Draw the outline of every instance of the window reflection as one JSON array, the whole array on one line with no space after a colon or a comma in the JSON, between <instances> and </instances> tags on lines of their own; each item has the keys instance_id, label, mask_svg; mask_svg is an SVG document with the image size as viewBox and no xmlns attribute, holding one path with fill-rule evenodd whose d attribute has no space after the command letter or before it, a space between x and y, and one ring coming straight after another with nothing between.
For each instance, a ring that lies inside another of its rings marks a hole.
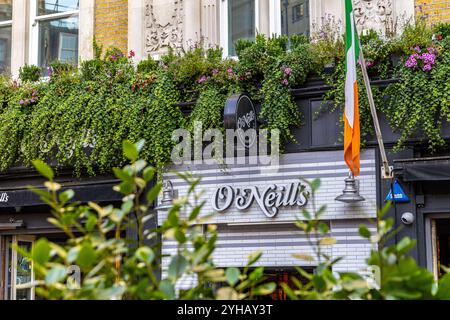
<instances>
[{"instance_id":1,"label":"window reflection","mask_svg":"<svg viewBox=\"0 0 450 320\"><path fill-rule=\"evenodd\" d=\"M283 35L287 35L289 36L299 34L309 35L310 29L309 4L309 0L281 0L281 30Z\"/></svg>"},{"instance_id":2,"label":"window reflection","mask_svg":"<svg viewBox=\"0 0 450 320\"><path fill-rule=\"evenodd\" d=\"M38 0L37 14L40 15L44 15L57 13L69 11L78 10L79 6L79 0Z\"/></svg>"},{"instance_id":3,"label":"window reflection","mask_svg":"<svg viewBox=\"0 0 450 320\"><path fill-rule=\"evenodd\" d=\"M240 39L254 39L255 35L255 0L228 0L228 25L229 31L228 33L229 37L228 41L229 45L228 51L231 56L235 56L235 42Z\"/></svg>"},{"instance_id":4,"label":"window reflection","mask_svg":"<svg viewBox=\"0 0 450 320\"><path fill-rule=\"evenodd\" d=\"M78 17L69 17L71 18L66 18L40 22L39 27L39 63L41 67L48 67L50 63L56 60L69 63L77 64L78 56Z\"/></svg>"},{"instance_id":5,"label":"window reflection","mask_svg":"<svg viewBox=\"0 0 450 320\"><path fill-rule=\"evenodd\" d=\"M0 21L7 21L12 20L12 1L10 0L2 0L4 1L0 1Z\"/></svg>"},{"instance_id":6,"label":"window reflection","mask_svg":"<svg viewBox=\"0 0 450 320\"><path fill-rule=\"evenodd\" d=\"M4 74L5 73L9 73L10 71L11 59L11 47L12 27L10 26L6 26L4 27L0 27L0 73Z\"/></svg>"}]
</instances>

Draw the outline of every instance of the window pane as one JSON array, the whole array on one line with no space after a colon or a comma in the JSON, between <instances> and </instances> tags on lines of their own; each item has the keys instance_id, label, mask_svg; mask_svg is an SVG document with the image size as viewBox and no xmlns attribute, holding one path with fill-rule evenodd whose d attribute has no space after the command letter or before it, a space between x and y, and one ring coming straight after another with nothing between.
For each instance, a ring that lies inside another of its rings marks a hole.
<instances>
[{"instance_id":1,"label":"window pane","mask_svg":"<svg viewBox=\"0 0 450 320\"><path fill-rule=\"evenodd\" d=\"M78 58L78 17L72 17L68 18L58 19L47 21L39 22L39 66L44 68L48 67L50 63L56 60L77 64Z\"/></svg>"},{"instance_id":2,"label":"window pane","mask_svg":"<svg viewBox=\"0 0 450 320\"><path fill-rule=\"evenodd\" d=\"M17 268L16 285L22 285L30 283L32 280L31 265L31 261L24 257L18 252L17 255ZM16 289L16 300L31 300L31 288L24 289ZM18 246L22 249L29 251L31 250L31 242L19 241Z\"/></svg>"},{"instance_id":3,"label":"window pane","mask_svg":"<svg viewBox=\"0 0 450 320\"><path fill-rule=\"evenodd\" d=\"M8 0L4 1L0 1L0 21L5 21L12 20L12 0Z\"/></svg>"},{"instance_id":4,"label":"window pane","mask_svg":"<svg viewBox=\"0 0 450 320\"><path fill-rule=\"evenodd\" d=\"M281 26L282 34L291 36L297 34L304 34L309 36L310 29L309 4L309 0L281 0Z\"/></svg>"},{"instance_id":5,"label":"window pane","mask_svg":"<svg viewBox=\"0 0 450 320\"><path fill-rule=\"evenodd\" d=\"M9 73L10 71L11 59L11 44L12 28L13 27L10 26L6 27L0 27L0 73L4 74L5 73Z\"/></svg>"},{"instance_id":6,"label":"window pane","mask_svg":"<svg viewBox=\"0 0 450 320\"><path fill-rule=\"evenodd\" d=\"M38 0L37 14L39 15L43 15L55 13L65 12L67 11L78 10L79 6L79 0Z\"/></svg>"},{"instance_id":7,"label":"window pane","mask_svg":"<svg viewBox=\"0 0 450 320\"><path fill-rule=\"evenodd\" d=\"M235 55L235 42L239 39L255 39L255 0L229 0L228 9L228 31L229 55Z\"/></svg>"}]
</instances>

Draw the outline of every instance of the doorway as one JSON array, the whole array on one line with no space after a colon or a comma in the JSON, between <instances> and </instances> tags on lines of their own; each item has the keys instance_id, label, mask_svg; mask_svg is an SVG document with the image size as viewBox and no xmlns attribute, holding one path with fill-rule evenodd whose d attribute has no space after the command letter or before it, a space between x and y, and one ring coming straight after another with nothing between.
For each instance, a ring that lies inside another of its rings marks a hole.
<instances>
[{"instance_id":1,"label":"doorway","mask_svg":"<svg viewBox=\"0 0 450 320\"><path fill-rule=\"evenodd\" d=\"M428 231L427 240L427 265L430 271L432 271L437 280L445 274L442 267L450 267L450 215L433 215L428 218L426 222L427 226L426 230Z\"/></svg>"},{"instance_id":2,"label":"doorway","mask_svg":"<svg viewBox=\"0 0 450 320\"><path fill-rule=\"evenodd\" d=\"M25 235L11 235L13 236L2 237L1 248L3 267L1 271L2 279L2 294L5 300L34 300L35 296L34 283L35 279L34 275L32 262L21 254L16 248L19 248L23 250L30 251L35 240L35 236Z\"/></svg>"}]
</instances>

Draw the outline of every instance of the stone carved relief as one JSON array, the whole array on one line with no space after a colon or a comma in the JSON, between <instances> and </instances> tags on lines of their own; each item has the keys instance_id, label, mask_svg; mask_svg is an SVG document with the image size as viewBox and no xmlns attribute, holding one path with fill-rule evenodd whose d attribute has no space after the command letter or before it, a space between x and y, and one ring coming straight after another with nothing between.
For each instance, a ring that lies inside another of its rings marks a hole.
<instances>
[{"instance_id":1,"label":"stone carved relief","mask_svg":"<svg viewBox=\"0 0 450 320\"><path fill-rule=\"evenodd\" d=\"M145 16L146 22L146 44L145 49L148 54L162 53L166 51L169 46L176 48L181 48L183 44L183 0L146 0Z\"/></svg>"},{"instance_id":2,"label":"stone carved relief","mask_svg":"<svg viewBox=\"0 0 450 320\"><path fill-rule=\"evenodd\" d=\"M354 3L354 14L357 27L361 30L367 30L372 29L384 32L386 26L392 19L393 8L392 5L392 0L356 0Z\"/></svg>"}]
</instances>

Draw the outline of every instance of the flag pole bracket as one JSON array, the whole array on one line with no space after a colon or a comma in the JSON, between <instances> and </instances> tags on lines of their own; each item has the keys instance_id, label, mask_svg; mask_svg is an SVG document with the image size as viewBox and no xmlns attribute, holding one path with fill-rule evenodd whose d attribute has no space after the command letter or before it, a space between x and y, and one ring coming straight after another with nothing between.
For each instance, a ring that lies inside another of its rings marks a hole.
<instances>
[{"instance_id":1,"label":"flag pole bracket","mask_svg":"<svg viewBox=\"0 0 450 320\"><path fill-rule=\"evenodd\" d=\"M394 177L394 173L393 166L383 165L381 168L381 175L382 179L393 179Z\"/></svg>"}]
</instances>

